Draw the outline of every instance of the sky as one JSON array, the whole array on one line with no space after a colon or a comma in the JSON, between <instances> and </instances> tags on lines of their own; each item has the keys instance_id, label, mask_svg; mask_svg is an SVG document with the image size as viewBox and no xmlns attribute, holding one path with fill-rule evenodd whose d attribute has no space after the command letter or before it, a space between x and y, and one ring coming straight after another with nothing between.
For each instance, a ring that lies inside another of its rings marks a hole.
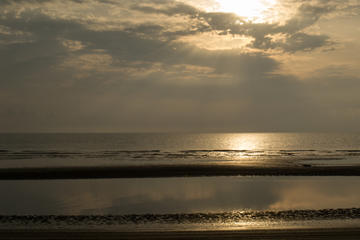
<instances>
[{"instance_id":1,"label":"sky","mask_svg":"<svg viewBox=\"0 0 360 240\"><path fill-rule=\"evenodd\" d=\"M117 0L1 0L0 8L0 132L279 132L358 131L360 114L360 0Z\"/></svg>"}]
</instances>

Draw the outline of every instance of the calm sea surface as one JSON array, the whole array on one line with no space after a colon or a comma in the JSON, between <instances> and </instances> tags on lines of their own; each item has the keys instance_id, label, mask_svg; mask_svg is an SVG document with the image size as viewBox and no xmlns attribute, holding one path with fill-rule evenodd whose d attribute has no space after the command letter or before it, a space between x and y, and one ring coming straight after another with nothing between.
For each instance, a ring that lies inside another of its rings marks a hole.
<instances>
[{"instance_id":1,"label":"calm sea surface","mask_svg":"<svg viewBox=\"0 0 360 240\"><path fill-rule=\"evenodd\" d=\"M222 177L134 179L74 180L56 180L46 181L42 180L22 181L0 181L0 229L16 228L75 229L108 229L119 231L138 231L205 230L291 228L323 228L346 227L360 227L360 177L273 177L259 176L257 177Z\"/></svg>"},{"instance_id":2,"label":"calm sea surface","mask_svg":"<svg viewBox=\"0 0 360 240\"><path fill-rule=\"evenodd\" d=\"M313 164L346 165L360 164L360 134L338 134L256 133L248 134L0 134L0 155L1 167L53 166L82 166L115 165L178 164L245 164L249 165L256 164L279 164L311 162Z\"/></svg>"}]
</instances>

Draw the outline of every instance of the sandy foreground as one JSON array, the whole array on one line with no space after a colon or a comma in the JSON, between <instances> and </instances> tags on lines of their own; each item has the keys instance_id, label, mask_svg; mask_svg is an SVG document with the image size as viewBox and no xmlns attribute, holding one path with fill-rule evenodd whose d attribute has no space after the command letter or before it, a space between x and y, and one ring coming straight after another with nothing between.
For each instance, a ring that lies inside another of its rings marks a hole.
<instances>
[{"instance_id":1,"label":"sandy foreground","mask_svg":"<svg viewBox=\"0 0 360 240\"><path fill-rule=\"evenodd\" d=\"M149 239L217 239L250 239L265 240L269 239L284 240L300 239L309 240L317 240L321 239L336 240L356 240L360 239L360 228L336 228L334 229L297 229L275 230L251 230L229 231L209 231L157 232L120 232L98 231L88 230L90 231L52 230L0 230L0 239L14 240L33 239L41 240L45 239L50 240L58 240L62 239L73 240L77 239L80 240L99 240L132 239L136 240Z\"/></svg>"},{"instance_id":2,"label":"sandy foreground","mask_svg":"<svg viewBox=\"0 0 360 240\"><path fill-rule=\"evenodd\" d=\"M6 168L0 169L0 180L18 180L41 179L79 179L112 178L142 178L181 177L217 176L255 175L290 176L360 176L360 166L311 166L307 165L293 166L271 166L263 167L259 166L225 165L150 165L146 166L118 166L96 167L68 167L46 168Z\"/></svg>"}]
</instances>

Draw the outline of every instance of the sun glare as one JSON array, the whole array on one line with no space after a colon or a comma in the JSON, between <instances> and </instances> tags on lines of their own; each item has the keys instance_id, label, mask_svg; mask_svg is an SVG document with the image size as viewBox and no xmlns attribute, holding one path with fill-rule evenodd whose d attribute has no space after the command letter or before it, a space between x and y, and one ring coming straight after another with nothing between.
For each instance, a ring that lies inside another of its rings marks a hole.
<instances>
[{"instance_id":1,"label":"sun glare","mask_svg":"<svg viewBox=\"0 0 360 240\"><path fill-rule=\"evenodd\" d=\"M217 10L224 12L231 12L243 17L247 20L258 22L266 22L269 18L269 10L276 4L276 0L217 0Z\"/></svg>"}]
</instances>

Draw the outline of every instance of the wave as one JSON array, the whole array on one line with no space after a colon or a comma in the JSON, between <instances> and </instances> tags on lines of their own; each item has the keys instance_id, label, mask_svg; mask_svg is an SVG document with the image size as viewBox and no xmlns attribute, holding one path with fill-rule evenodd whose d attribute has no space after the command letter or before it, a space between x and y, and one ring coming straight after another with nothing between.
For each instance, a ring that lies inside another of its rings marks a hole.
<instances>
[{"instance_id":1,"label":"wave","mask_svg":"<svg viewBox=\"0 0 360 240\"><path fill-rule=\"evenodd\" d=\"M173 151L151 150L116 150L94 151L73 151L33 150L18 150L0 149L0 160L32 159L39 158L57 158L61 157L66 158L98 158L119 157L118 160L123 158L127 159L136 158L148 158L155 157L158 159L180 158L187 159L189 158L194 159L206 158L219 159L226 159L230 160L256 157L284 159L291 159L291 158L304 160L315 159L320 159L337 160L349 157L360 156L360 150L315 150L311 149L307 150L229 150L225 149L207 150L185 150Z\"/></svg>"}]
</instances>

